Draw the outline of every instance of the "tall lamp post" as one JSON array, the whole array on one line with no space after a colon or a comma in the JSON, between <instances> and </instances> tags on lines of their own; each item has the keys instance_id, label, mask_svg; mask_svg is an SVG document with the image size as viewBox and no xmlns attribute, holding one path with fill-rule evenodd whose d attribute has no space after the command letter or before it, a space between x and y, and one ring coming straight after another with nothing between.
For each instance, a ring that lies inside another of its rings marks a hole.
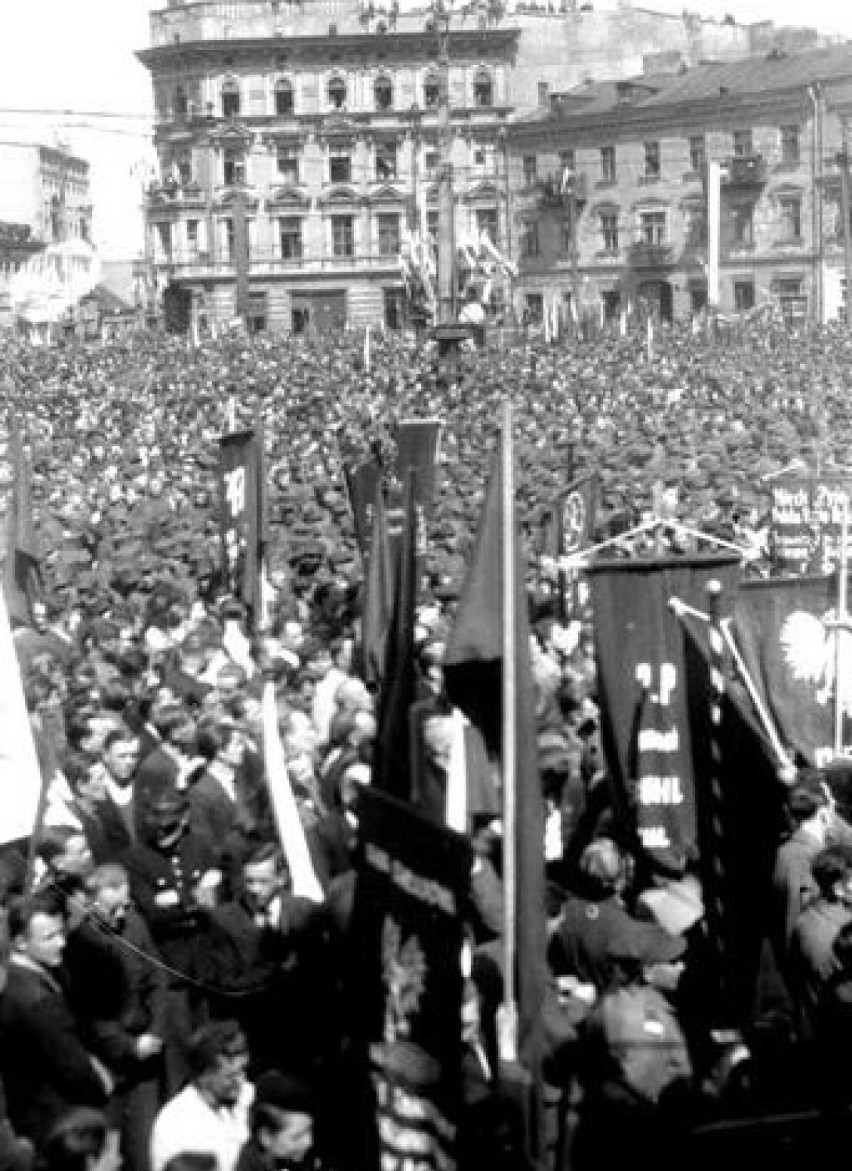
<instances>
[{"instance_id":1,"label":"tall lamp post","mask_svg":"<svg viewBox=\"0 0 852 1171\"><path fill-rule=\"evenodd\" d=\"M439 74L438 131L439 164L438 171L438 294L437 317L434 334L439 346L439 357L449 375L455 374L458 368L460 343L469 336L467 328L458 323L456 315L456 276L455 209L452 155L453 137L450 102L450 31L451 9L448 0L433 0L429 25L437 33Z\"/></svg>"}]
</instances>

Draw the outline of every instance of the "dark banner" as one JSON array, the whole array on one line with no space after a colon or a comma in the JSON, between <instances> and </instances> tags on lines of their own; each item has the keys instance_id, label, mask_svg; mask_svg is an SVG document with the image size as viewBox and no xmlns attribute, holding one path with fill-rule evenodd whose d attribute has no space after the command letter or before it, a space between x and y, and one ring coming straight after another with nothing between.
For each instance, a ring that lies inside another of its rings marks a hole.
<instances>
[{"instance_id":1,"label":"dark banner","mask_svg":"<svg viewBox=\"0 0 852 1171\"><path fill-rule=\"evenodd\" d=\"M833 758L836 675L837 630L833 627L837 602L837 577L775 578L743 583L737 603L734 630L740 652L785 745L807 763L820 766ZM841 695L844 701L844 743L848 739L849 717L852 712L852 633L841 631Z\"/></svg>"},{"instance_id":2,"label":"dark banner","mask_svg":"<svg viewBox=\"0 0 852 1171\"><path fill-rule=\"evenodd\" d=\"M220 439L219 448L218 480L220 500L220 528L222 547L222 569L225 588L252 608L256 614L260 603L260 548L262 536L263 464L260 443L254 430L226 434Z\"/></svg>"},{"instance_id":3,"label":"dark banner","mask_svg":"<svg viewBox=\"0 0 852 1171\"><path fill-rule=\"evenodd\" d=\"M557 499L545 515L542 536L543 553L555 558L579 552L590 544L595 524L598 494L598 477L593 474L574 481Z\"/></svg>"},{"instance_id":4,"label":"dark banner","mask_svg":"<svg viewBox=\"0 0 852 1171\"><path fill-rule=\"evenodd\" d=\"M366 560L369 551L372 514L377 488L381 481L381 470L374 460L366 460L358 465L344 464L344 478L352 515L355 535L362 557Z\"/></svg>"},{"instance_id":5,"label":"dark banner","mask_svg":"<svg viewBox=\"0 0 852 1171\"><path fill-rule=\"evenodd\" d=\"M775 567L782 573L827 573L838 564L844 512L852 523L852 487L848 479L836 476L823 476L818 478L800 477L786 477L773 484L770 524L770 545Z\"/></svg>"},{"instance_id":6,"label":"dark banner","mask_svg":"<svg viewBox=\"0 0 852 1171\"><path fill-rule=\"evenodd\" d=\"M415 500L419 510L428 522L434 502L436 487L436 475L438 448L442 423L439 418L407 419L399 421L397 433L397 462L396 473L400 485L404 485L409 471L415 474Z\"/></svg>"},{"instance_id":7,"label":"dark banner","mask_svg":"<svg viewBox=\"0 0 852 1171\"><path fill-rule=\"evenodd\" d=\"M695 780L686 702L683 641L680 623L669 605L673 598L699 610L707 611L706 585L713 579L721 583L723 614L733 607L739 576L739 558L715 556L597 563L588 569L594 611L602 725L606 758L616 786L634 805L639 839L648 852L666 854L696 845Z\"/></svg>"},{"instance_id":8,"label":"dark banner","mask_svg":"<svg viewBox=\"0 0 852 1171\"><path fill-rule=\"evenodd\" d=\"M356 942L356 992L364 1029L375 1118L370 1153L363 1162L364 1171L402 1171L414 1167L428 1171L453 1171L458 1165L457 1149L461 1107L461 1012L463 985L460 962L464 914L471 868L471 854L467 840L424 819L409 806L367 788L359 799L359 862L352 937Z\"/></svg>"}]
</instances>

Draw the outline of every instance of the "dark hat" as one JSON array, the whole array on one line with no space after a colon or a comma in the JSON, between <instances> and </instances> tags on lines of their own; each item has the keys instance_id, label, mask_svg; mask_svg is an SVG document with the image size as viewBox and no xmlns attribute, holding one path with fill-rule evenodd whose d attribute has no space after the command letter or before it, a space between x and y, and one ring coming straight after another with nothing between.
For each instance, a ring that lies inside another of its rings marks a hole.
<instances>
[{"instance_id":1,"label":"dark hat","mask_svg":"<svg viewBox=\"0 0 852 1171\"><path fill-rule=\"evenodd\" d=\"M266 1105L274 1107L280 1110L312 1114L315 1109L315 1097L311 1087L299 1079L276 1070L269 1070L260 1075L255 1084L255 1094L253 1104L253 1109Z\"/></svg>"}]
</instances>

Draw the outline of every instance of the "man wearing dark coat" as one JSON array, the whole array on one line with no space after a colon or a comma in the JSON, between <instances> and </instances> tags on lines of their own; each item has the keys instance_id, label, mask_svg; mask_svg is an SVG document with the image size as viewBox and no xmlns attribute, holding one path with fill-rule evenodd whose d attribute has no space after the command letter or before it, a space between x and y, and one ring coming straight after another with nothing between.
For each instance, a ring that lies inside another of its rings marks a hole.
<instances>
[{"instance_id":1,"label":"man wearing dark coat","mask_svg":"<svg viewBox=\"0 0 852 1171\"><path fill-rule=\"evenodd\" d=\"M16 1132L38 1143L57 1119L72 1105L105 1106L111 1086L109 1075L86 1050L64 992L61 969L65 939L63 918L58 900L46 893L13 903L9 913L9 932L13 947L5 990L0 1001L0 1076L6 1089L10 1121Z\"/></svg>"}]
</instances>

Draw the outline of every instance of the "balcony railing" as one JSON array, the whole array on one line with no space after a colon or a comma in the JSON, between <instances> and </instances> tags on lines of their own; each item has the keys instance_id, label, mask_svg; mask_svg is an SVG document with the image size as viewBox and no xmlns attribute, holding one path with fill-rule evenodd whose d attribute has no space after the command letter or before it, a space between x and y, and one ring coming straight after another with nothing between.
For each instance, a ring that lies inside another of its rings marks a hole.
<instances>
[{"instance_id":1,"label":"balcony railing","mask_svg":"<svg viewBox=\"0 0 852 1171\"><path fill-rule=\"evenodd\" d=\"M585 173L570 172L565 174L551 174L537 181L538 205L544 210L551 210L569 209L573 200L580 205L587 203L588 182Z\"/></svg>"},{"instance_id":2,"label":"balcony railing","mask_svg":"<svg viewBox=\"0 0 852 1171\"><path fill-rule=\"evenodd\" d=\"M293 273L301 276L322 275L328 273L344 275L355 273L373 274L378 273L399 275L399 264L397 255L358 254L351 256L335 256L283 258L271 255L252 255L248 264L248 275L255 278L274 277ZM195 257L173 253L170 257L160 255L155 257L155 267L170 278L185 280L207 280L217 278L234 278L236 269L235 259L220 256L213 260L203 253Z\"/></svg>"},{"instance_id":3,"label":"balcony railing","mask_svg":"<svg viewBox=\"0 0 852 1171\"><path fill-rule=\"evenodd\" d=\"M767 181L767 163L761 154L752 154L741 156L732 156L726 161L722 174L722 185L726 187L759 187L765 185Z\"/></svg>"},{"instance_id":4,"label":"balcony railing","mask_svg":"<svg viewBox=\"0 0 852 1171\"><path fill-rule=\"evenodd\" d=\"M183 184L176 182L154 182L149 185L146 192L149 204L161 205L170 203L197 202L202 199L202 187L197 183L193 181Z\"/></svg>"},{"instance_id":5,"label":"balcony railing","mask_svg":"<svg viewBox=\"0 0 852 1171\"><path fill-rule=\"evenodd\" d=\"M653 243L645 241L637 241L631 245L628 253L629 261L632 267L638 269L660 268L672 265L675 260L674 248L670 244L662 243Z\"/></svg>"}]
</instances>

